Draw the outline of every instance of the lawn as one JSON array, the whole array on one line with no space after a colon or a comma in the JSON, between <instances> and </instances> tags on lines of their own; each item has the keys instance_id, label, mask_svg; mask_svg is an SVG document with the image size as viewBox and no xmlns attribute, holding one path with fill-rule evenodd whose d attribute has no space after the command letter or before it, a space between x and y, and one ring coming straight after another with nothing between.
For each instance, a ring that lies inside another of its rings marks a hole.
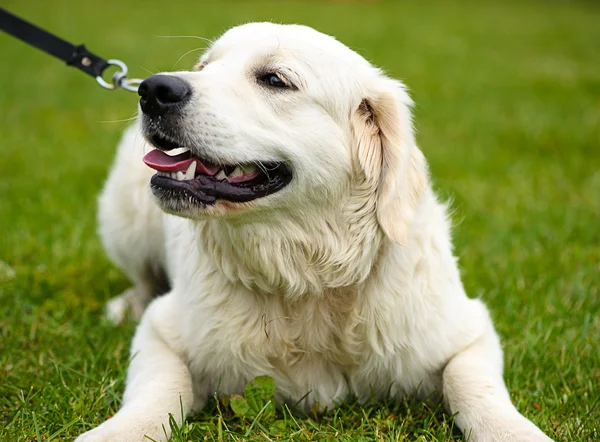
<instances>
[{"instance_id":1,"label":"lawn","mask_svg":"<svg viewBox=\"0 0 600 442\"><path fill-rule=\"evenodd\" d=\"M505 347L506 381L516 406L555 440L591 442L600 438L600 4L593 2L295 2L289 1L257 2L146 1L5 0L2 6L103 56L126 60L134 77L191 66L205 43L195 38L165 38L160 36L216 36L232 25L255 20L304 23L334 35L407 84L417 104L415 117L419 144L427 156L438 193L452 201L456 251L468 292L488 302ZM119 406L134 323L114 328L101 317L104 301L128 287L128 280L106 259L95 231L95 200L109 168L120 133L135 110L137 95L123 91L111 92L100 89L91 77L0 33L0 441L69 440L115 413ZM358 405L351 402L323 416L303 416L281 410L274 419L238 419L227 406L214 402L201 414L188 421L175 440L463 440L449 417L433 404L411 402Z\"/></svg>"}]
</instances>

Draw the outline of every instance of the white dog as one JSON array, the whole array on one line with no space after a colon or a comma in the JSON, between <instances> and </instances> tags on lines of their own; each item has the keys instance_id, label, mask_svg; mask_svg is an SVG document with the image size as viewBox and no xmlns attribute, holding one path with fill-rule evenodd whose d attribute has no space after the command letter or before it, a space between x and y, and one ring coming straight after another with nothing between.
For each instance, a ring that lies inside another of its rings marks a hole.
<instances>
[{"instance_id":1,"label":"white dog","mask_svg":"<svg viewBox=\"0 0 600 442\"><path fill-rule=\"evenodd\" d=\"M275 378L278 402L294 403L308 393L303 403L329 409L352 394L361 398L442 392L449 413L456 414L456 424L474 441L551 440L514 408L504 383L501 345L483 302L466 297L452 250L446 207L436 199L429 182L426 163L414 140L410 112L411 101L404 87L333 38L303 26L256 23L233 28L212 45L193 71L152 76L140 86L140 122L126 133L100 202L100 230L110 257L126 271L136 285L108 305L113 320L122 320L127 309L141 318L132 347L132 358L121 410L113 418L78 438L78 442L159 440L165 437L170 412L176 417L202 407L217 389L224 394L241 393L246 382L261 374ZM176 156L163 152L184 146ZM168 293L155 298L163 288Z\"/></svg>"}]
</instances>

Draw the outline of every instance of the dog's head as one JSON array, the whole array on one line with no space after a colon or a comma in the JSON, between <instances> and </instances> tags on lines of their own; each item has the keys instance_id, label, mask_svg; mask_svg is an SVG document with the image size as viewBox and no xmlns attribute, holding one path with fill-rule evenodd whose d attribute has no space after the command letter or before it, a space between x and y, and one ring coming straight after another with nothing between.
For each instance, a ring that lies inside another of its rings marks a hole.
<instances>
[{"instance_id":1,"label":"dog's head","mask_svg":"<svg viewBox=\"0 0 600 442\"><path fill-rule=\"evenodd\" d=\"M363 58L333 38L304 26L254 23L232 28L212 45L192 71L161 74L149 78L139 86L142 126L145 137L156 149L147 154L143 161L158 172L152 177L151 187L158 202L166 212L199 220L208 216L272 216L273 211L297 214L351 211L373 217L387 236L398 242L403 242L418 198L424 188L425 168L423 159L414 142L409 109L411 102L402 84L385 76ZM165 152L182 147L187 151L174 155Z\"/></svg>"}]
</instances>

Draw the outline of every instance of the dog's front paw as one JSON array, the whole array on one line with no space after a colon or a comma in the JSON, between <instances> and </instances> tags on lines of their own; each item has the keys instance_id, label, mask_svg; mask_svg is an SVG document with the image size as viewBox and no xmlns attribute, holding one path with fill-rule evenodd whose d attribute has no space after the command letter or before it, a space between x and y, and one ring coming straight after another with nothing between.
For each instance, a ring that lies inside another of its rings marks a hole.
<instances>
[{"instance_id":1,"label":"dog's front paw","mask_svg":"<svg viewBox=\"0 0 600 442\"><path fill-rule=\"evenodd\" d=\"M146 436L150 437L151 432L143 431L132 431L131 429L114 427L112 426L103 427L104 424L79 436L74 442L147 442L150 440L161 441L167 439L153 437L149 440Z\"/></svg>"},{"instance_id":2,"label":"dog's front paw","mask_svg":"<svg viewBox=\"0 0 600 442\"><path fill-rule=\"evenodd\" d=\"M99 427L96 428L85 433L79 436L74 442L109 442L107 441L115 440L110 432L105 431Z\"/></svg>"},{"instance_id":3,"label":"dog's front paw","mask_svg":"<svg viewBox=\"0 0 600 442\"><path fill-rule=\"evenodd\" d=\"M467 431L466 434L470 442L492 442L496 441L507 442L552 442L552 439L546 435L534 424L519 414L519 418L503 419L499 422L494 422L475 430L471 433Z\"/></svg>"},{"instance_id":4,"label":"dog's front paw","mask_svg":"<svg viewBox=\"0 0 600 442\"><path fill-rule=\"evenodd\" d=\"M127 435L127 431L122 431L115 428L113 429L100 426L81 435L74 442L113 442L142 440L145 438L132 438L132 435L128 434Z\"/></svg>"},{"instance_id":5,"label":"dog's front paw","mask_svg":"<svg viewBox=\"0 0 600 442\"><path fill-rule=\"evenodd\" d=\"M167 435L161 424L159 419L148 419L141 416L131 416L119 413L99 426L79 436L74 442L148 442L149 440L164 441L168 439Z\"/></svg>"}]
</instances>

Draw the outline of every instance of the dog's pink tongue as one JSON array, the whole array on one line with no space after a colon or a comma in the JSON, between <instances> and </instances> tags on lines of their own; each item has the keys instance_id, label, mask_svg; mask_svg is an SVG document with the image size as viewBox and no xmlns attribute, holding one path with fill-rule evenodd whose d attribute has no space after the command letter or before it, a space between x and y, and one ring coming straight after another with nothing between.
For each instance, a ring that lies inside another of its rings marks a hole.
<instances>
[{"instance_id":1,"label":"dog's pink tongue","mask_svg":"<svg viewBox=\"0 0 600 442\"><path fill-rule=\"evenodd\" d=\"M184 153L175 156L171 156L159 150L155 149L146 154L143 159L144 163L157 171L168 172L186 171L188 167L194 159L190 158L189 153Z\"/></svg>"},{"instance_id":2,"label":"dog's pink tongue","mask_svg":"<svg viewBox=\"0 0 600 442\"><path fill-rule=\"evenodd\" d=\"M211 175L216 174L220 169L216 166L203 164L198 158L190 158L189 152L184 153L174 156L170 156L162 151L155 149L146 154L143 159L144 163L151 168L158 171L171 173L180 171L185 173L192 162L196 162L196 173Z\"/></svg>"}]
</instances>

